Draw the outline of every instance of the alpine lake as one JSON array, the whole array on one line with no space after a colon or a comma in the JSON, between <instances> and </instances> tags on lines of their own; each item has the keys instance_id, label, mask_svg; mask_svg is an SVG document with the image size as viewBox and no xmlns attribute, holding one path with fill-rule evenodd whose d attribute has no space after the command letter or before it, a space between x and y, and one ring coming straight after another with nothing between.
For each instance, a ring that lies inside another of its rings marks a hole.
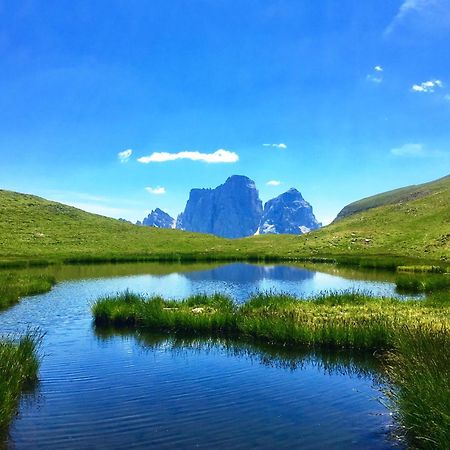
<instances>
[{"instance_id":1,"label":"alpine lake","mask_svg":"<svg viewBox=\"0 0 450 450\"><path fill-rule=\"evenodd\" d=\"M90 308L98 297L125 291L181 299L195 293L226 293L240 303L259 291L283 292L306 298L322 291L361 290L380 296L396 296L393 273L342 268L332 265L261 265L242 263L220 264L176 264L134 263L129 264L81 265L28 269L28 272L51 274L59 281L49 293L21 299L18 304L0 314L0 335L10 335L37 328L44 335L40 349L41 363L38 382L22 396L18 414L2 444L5 448L32 449L199 448L236 448L379 449L402 448L402 443L395 438L395 424L384 393L377 355L346 350L320 352L223 338L204 338L145 332L95 328Z\"/></svg>"}]
</instances>

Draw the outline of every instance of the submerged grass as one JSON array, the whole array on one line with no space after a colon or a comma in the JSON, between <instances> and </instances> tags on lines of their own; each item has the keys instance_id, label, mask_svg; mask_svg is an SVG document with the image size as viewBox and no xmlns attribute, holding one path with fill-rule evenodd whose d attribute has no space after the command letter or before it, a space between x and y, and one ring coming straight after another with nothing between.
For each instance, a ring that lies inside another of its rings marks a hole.
<instances>
[{"instance_id":1,"label":"submerged grass","mask_svg":"<svg viewBox=\"0 0 450 450\"><path fill-rule=\"evenodd\" d=\"M54 277L46 275L41 275L19 274L12 272L5 273L0 273L0 310L8 307L18 302L20 297L42 293L49 291L55 283Z\"/></svg>"},{"instance_id":2,"label":"submerged grass","mask_svg":"<svg viewBox=\"0 0 450 450\"><path fill-rule=\"evenodd\" d=\"M37 373L39 365L39 359L37 353L37 348L40 342L42 336L37 332L30 331L18 340L10 338L4 338L0 340L0 435L6 432L10 423L17 411L18 404L21 393L26 387L31 385L37 378Z\"/></svg>"},{"instance_id":3,"label":"submerged grass","mask_svg":"<svg viewBox=\"0 0 450 450\"><path fill-rule=\"evenodd\" d=\"M244 305L237 305L229 298L220 294L193 296L181 301L165 300L160 297L145 298L128 292L112 297L101 298L92 307L96 325L138 327L158 331L205 333L224 333L261 342L285 345L303 345L313 348L345 348L375 351L382 356L389 381L388 394L408 442L415 448L446 448L450 440L450 294L446 291L434 294L423 300L402 300L390 298L374 298L362 292L323 293L313 298L301 300L285 294L261 293L253 296Z\"/></svg>"}]
</instances>

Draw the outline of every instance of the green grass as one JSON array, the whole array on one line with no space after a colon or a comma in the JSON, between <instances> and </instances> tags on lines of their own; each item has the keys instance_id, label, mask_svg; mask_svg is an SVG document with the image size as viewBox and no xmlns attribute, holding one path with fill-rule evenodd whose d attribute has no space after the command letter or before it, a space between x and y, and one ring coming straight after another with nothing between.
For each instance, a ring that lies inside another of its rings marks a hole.
<instances>
[{"instance_id":1,"label":"green grass","mask_svg":"<svg viewBox=\"0 0 450 450\"><path fill-rule=\"evenodd\" d=\"M450 291L450 274L446 275L439 275L417 276L405 275L401 276L396 279L396 288L399 293L430 293L442 291Z\"/></svg>"},{"instance_id":2,"label":"green grass","mask_svg":"<svg viewBox=\"0 0 450 450\"><path fill-rule=\"evenodd\" d=\"M340 220L351 215L377 207L402 203L428 196L439 191L443 188L445 189L448 185L450 175L431 182L418 185L409 186L375 195L370 197L359 200L348 205L341 210L336 219L336 220Z\"/></svg>"},{"instance_id":3,"label":"green grass","mask_svg":"<svg viewBox=\"0 0 450 450\"><path fill-rule=\"evenodd\" d=\"M235 328L235 306L231 299L220 294L206 295L201 294L193 296L181 301L175 301L165 300L160 297L152 297L149 301L138 295L126 292L115 297L107 297L97 302L93 308L96 325L143 326L150 329L186 331L199 333L212 332L232 332Z\"/></svg>"},{"instance_id":4,"label":"green grass","mask_svg":"<svg viewBox=\"0 0 450 450\"><path fill-rule=\"evenodd\" d=\"M419 196L412 195L400 201L362 210L319 230L302 236L288 235L265 235L233 240L195 233L136 226L86 212L38 197L6 191L0 191L0 207L2 214L0 225L0 266L64 263L84 263L142 261L220 261L231 260L263 261L302 260L340 263L368 267L394 269L399 266L435 266L444 271L450 266L450 176L429 184L426 190Z\"/></svg>"},{"instance_id":5,"label":"green grass","mask_svg":"<svg viewBox=\"0 0 450 450\"><path fill-rule=\"evenodd\" d=\"M37 350L41 337L37 332L29 332L17 341L8 338L0 340L0 434L6 433L9 425L16 413L21 393L30 385L37 380L37 373L39 365L39 360L37 354Z\"/></svg>"},{"instance_id":6,"label":"green grass","mask_svg":"<svg viewBox=\"0 0 450 450\"><path fill-rule=\"evenodd\" d=\"M398 299L374 298L361 292L325 293L310 299L300 300L289 295L264 293L253 296L243 305L235 305L231 299L220 294L192 296L182 301L165 300L160 297L146 298L127 292L118 296L99 299L92 308L96 325L138 326L154 330L205 332L222 332L285 344L296 344L342 348L371 349L385 349L392 348L395 336L406 326L413 327L427 326L439 329L450 324L450 305L441 299L426 303L416 300L403 301Z\"/></svg>"},{"instance_id":7,"label":"green grass","mask_svg":"<svg viewBox=\"0 0 450 450\"><path fill-rule=\"evenodd\" d=\"M387 371L391 382L387 391L399 423L403 426L402 434L405 435L411 448L430 449L442 449L449 448L450 436L450 328L434 329L427 327L412 328L406 328L395 343L395 351L391 352L388 358L388 367Z\"/></svg>"},{"instance_id":8,"label":"green grass","mask_svg":"<svg viewBox=\"0 0 450 450\"><path fill-rule=\"evenodd\" d=\"M312 349L339 349L366 350L380 354L390 383L387 391L397 418L402 427L402 434L416 448L444 448L450 441L450 394L448 381L450 377L450 293L441 291L422 300L402 300L386 298L374 298L360 292L324 293L313 298L301 300L288 295L264 293L253 296L244 305L236 305L228 297L218 294L210 296L196 295L179 302L155 297L147 298L127 292L113 297L100 298L92 307L95 322L99 329L111 327L142 329L170 332L175 334L188 332L199 335L226 336L270 344L276 344L293 348L298 345Z\"/></svg>"},{"instance_id":9,"label":"green grass","mask_svg":"<svg viewBox=\"0 0 450 450\"><path fill-rule=\"evenodd\" d=\"M49 291L55 283L54 277L48 275L24 274L9 272L4 273L0 272L0 310L4 309L18 302L20 297L42 293Z\"/></svg>"}]
</instances>

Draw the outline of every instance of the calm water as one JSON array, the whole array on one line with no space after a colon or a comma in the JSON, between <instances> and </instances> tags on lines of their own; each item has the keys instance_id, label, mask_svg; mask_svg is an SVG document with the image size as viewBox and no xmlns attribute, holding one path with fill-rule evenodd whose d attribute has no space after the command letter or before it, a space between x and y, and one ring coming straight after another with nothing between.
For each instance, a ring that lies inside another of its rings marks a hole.
<instances>
[{"instance_id":1,"label":"calm water","mask_svg":"<svg viewBox=\"0 0 450 450\"><path fill-rule=\"evenodd\" d=\"M0 315L0 333L20 331L32 325L46 332L42 348L43 358L38 385L33 393L22 401L20 414L11 427L9 446L15 448L61 449L159 448L326 448L393 448L388 434L393 425L389 411L380 403L375 359L347 353L309 354L267 347L257 347L241 342L176 340L167 336L139 333L121 334L93 329L90 306L98 296L128 289L143 293L156 293L178 298L197 292L225 291L242 302L254 291L270 289L308 296L324 289L370 289L377 294L390 295L395 290L387 274L351 272L336 272L335 267L324 268L328 273L292 266L261 266L238 264L222 266L146 265L92 266L52 269L60 281L51 292L25 300Z\"/></svg>"}]
</instances>

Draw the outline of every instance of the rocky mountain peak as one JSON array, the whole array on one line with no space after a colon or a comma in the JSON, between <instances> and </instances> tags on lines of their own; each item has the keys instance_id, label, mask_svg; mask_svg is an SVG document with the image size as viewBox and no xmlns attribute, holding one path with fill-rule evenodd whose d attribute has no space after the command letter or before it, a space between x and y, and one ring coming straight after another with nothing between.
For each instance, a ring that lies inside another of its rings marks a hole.
<instances>
[{"instance_id":1,"label":"rocky mountain peak","mask_svg":"<svg viewBox=\"0 0 450 450\"><path fill-rule=\"evenodd\" d=\"M168 214L159 208L155 208L157 209L152 210L150 214L145 218L143 219L142 226L148 226L162 228L175 228L175 220Z\"/></svg>"},{"instance_id":2,"label":"rocky mountain peak","mask_svg":"<svg viewBox=\"0 0 450 450\"><path fill-rule=\"evenodd\" d=\"M257 234L303 234L320 227L313 213L311 205L305 200L297 189L292 188L277 197L268 201L265 205L259 229Z\"/></svg>"},{"instance_id":3,"label":"rocky mountain peak","mask_svg":"<svg viewBox=\"0 0 450 450\"><path fill-rule=\"evenodd\" d=\"M213 234L223 237L234 238L248 236L254 234L258 228L259 222L262 212L262 203L253 180L245 176L239 175L233 175L228 178L225 183L214 189L192 189L185 210L178 218L176 227L186 230Z\"/></svg>"}]
</instances>

